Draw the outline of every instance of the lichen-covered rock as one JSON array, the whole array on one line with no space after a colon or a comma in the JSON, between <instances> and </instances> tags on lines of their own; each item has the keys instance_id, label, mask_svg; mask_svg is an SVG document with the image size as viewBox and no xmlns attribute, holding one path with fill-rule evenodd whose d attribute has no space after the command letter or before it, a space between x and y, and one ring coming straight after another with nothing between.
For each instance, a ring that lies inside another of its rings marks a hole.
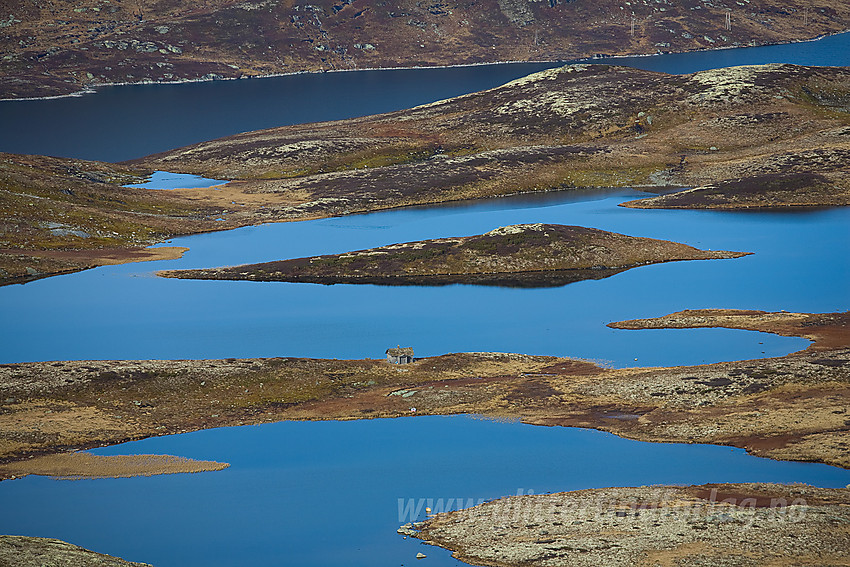
<instances>
[{"instance_id":1,"label":"lichen-covered rock","mask_svg":"<svg viewBox=\"0 0 850 567\"><path fill-rule=\"evenodd\" d=\"M6 535L0 535L0 565L20 567L152 567L148 564L126 561L122 559L94 552L72 544L56 539L30 537Z\"/></svg>"},{"instance_id":2,"label":"lichen-covered rock","mask_svg":"<svg viewBox=\"0 0 850 567\"><path fill-rule=\"evenodd\" d=\"M453 550L455 556L471 564L501 567L520 565L531 567L630 567L636 565L682 565L710 567L780 565L847 565L850 555L850 490L817 488L801 485L742 484L723 484L682 487L663 486L630 488L610 488L541 495L516 496L493 501L467 509L439 514L428 520L417 536L430 543Z\"/></svg>"}]
</instances>

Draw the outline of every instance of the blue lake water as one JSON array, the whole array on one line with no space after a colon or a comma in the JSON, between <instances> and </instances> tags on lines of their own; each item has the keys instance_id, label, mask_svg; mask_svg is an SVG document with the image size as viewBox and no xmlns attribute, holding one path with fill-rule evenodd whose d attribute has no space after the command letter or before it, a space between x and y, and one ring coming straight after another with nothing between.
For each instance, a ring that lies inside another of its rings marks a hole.
<instances>
[{"instance_id":1,"label":"blue lake water","mask_svg":"<svg viewBox=\"0 0 850 567\"><path fill-rule=\"evenodd\" d=\"M162 85L126 85L99 88L93 95L46 100L0 101L0 151L114 161L125 160L227 135L264 128L315 121L340 119L396 110L497 86L524 75L558 65L554 63L521 63L469 67L383 70L292 75L260 79ZM617 58L595 61L674 73L685 73L724 66L781 62L812 65L850 65L850 32L806 43L643 57Z\"/></svg>"},{"instance_id":2,"label":"blue lake water","mask_svg":"<svg viewBox=\"0 0 850 567\"><path fill-rule=\"evenodd\" d=\"M273 565L369 567L411 565L418 551L428 554L427 565L459 565L447 552L395 534L396 527L412 518L402 513L409 502L459 499L465 502L531 492L537 493L620 485L679 484L732 481L804 482L825 487L841 487L850 482L850 471L817 464L777 462L746 455L742 450L711 446L638 443L591 430L539 427L454 416L348 422L293 422L212 430L136 442L96 451L102 454L175 454L232 463L222 472L110 480L59 481L30 477L0 484L0 532L55 537L127 559L149 562L159 567Z\"/></svg>"},{"instance_id":3,"label":"blue lake water","mask_svg":"<svg viewBox=\"0 0 850 567\"><path fill-rule=\"evenodd\" d=\"M635 331L609 330L606 321L661 315L687 308L717 307L818 312L850 309L850 209L788 213L730 213L699 211L642 211L619 208L617 203L642 195L624 189L518 197L267 226L175 239L171 244L191 247L182 260L107 267L0 289L3 323L0 362L72 359L245 357L250 356L380 357L387 346L409 343L422 356L461 351L503 351L575 356L608 361L617 366L687 364L785 354L806 347L805 340L723 329ZM821 465L767 461L722 447L636 443L598 432L485 421L465 417L417 418L353 422L285 423L213 430L143 441L100 450L102 454L163 453L231 462L232 468L214 473L114 480L60 481L32 477L0 484L0 532L60 538L103 552L164 566L272 564L297 565L411 565L418 550L426 552L428 565L457 565L447 553L397 536L399 498L494 498L511 494L621 485L739 481L807 482L823 486L846 486L850 472ZM0 102L0 117L2 150L112 160L125 159L239 131L392 110L497 85L549 65L502 65L470 68L355 72L201 84L101 88L95 95L46 101ZM573 224L688 243L697 247L755 252L742 259L674 263L642 267L602 280L546 289L509 289L458 285L433 288L169 280L153 276L154 270L238 264L366 248L396 242L485 232L499 226L529 222ZM812 43L615 61L670 72L685 72L731 64L774 62L850 65L850 34Z\"/></svg>"},{"instance_id":4,"label":"blue lake water","mask_svg":"<svg viewBox=\"0 0 850 567\"><path fill-rule=\"evenodd\" d=\"M125 187L144 188L155 190L172 190L180 188L203 188L212 187L225 184L228 181L210 179L195 175L175 173L162 171L156 171L145 181L140 183L125 185Z\"/></svg>"}]
</instances>

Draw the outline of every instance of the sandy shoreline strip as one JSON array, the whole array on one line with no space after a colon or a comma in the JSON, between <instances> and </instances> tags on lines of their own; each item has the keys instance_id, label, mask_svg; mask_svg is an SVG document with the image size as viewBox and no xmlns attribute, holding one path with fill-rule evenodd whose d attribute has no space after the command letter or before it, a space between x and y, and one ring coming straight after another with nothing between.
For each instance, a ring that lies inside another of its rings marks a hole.
<instances>
[{"instance_id":1,"label":"sandy shoreline strip","mask_svg":"<svg viewBox=\"0 0 850 567\"><path fill-rule=\"evenodd\" d=\"M195 460L171 455L128 455L106 456L82 452L74 452L40 456L29 459L0 465L0 474L18 477L32 474L62 479L125 478L129 477L184 473L193 473L222 470L229 467L228 463Z\"/></svg>"}]
</instances>

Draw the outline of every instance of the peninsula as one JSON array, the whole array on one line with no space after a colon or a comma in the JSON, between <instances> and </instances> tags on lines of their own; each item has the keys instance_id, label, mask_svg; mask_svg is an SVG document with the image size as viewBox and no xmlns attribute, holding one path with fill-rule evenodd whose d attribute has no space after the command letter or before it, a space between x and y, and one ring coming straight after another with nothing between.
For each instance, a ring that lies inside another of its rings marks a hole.
<instances>
[{"instance_id":1,"label":"peninsula","mask_svg":"<svg viewBox=\"0 0 850 567\"><path fill-rule=\"evenodd\" d=\"M518 419L537 425L589 427L644 441L727 444L769 458L819 462L850 469L847 447L850 442L850 312L817 314L728 310L694 310L656 318L611 323L612 327L626 329L718 327L748 329L807 338L813 342L806 350L781 357L684 367L611 369L577 359L497 353L462 353L423 358L401 367L382 360L255 359L44 362L0 365L0 479L36 474L94 477L221 470L227 464L158 456L99 458L76 450L137 439L231 425L257 424L288 419L359 419L402 416L419 415L471 413ZM610 488L554 494L510 497L400 527L399 532L455 551L458 558L479 565L633 565L637 557L724 566L731 542L746 566L803 558L819 565L847 564L847 525L850 490L759 483L669 487ZM0 557L9 556L22 565L40 565L45 558L117 566L130 564L55 540L1 536Z\"/></svg>"},{"instance_id":2,"label":"peninsula","mask_svg":"<svg viewBox=\"0 0 850 567\"><path fill-rule=\"evenodd\" d=\"M507 497L463 510L441 513L414 526L409 524L399 529L399 533L423 539L428 543L454 550L454 556L469 564L502 567L521 565L531 567L582 567L596 565L627 567L638 565L681 565L758 567L765 565L795 565L844 566L850 558L850 534L845 527L850 521L850 489L826 489L803 485L747 484L716 484L712 485L609 488L550 494Z\"/></svg>"},{"instance_id":3,"label":"peninsula","mask_svg":"<svg viewBox=\"0 0 850 567\"><path fill-rule=\"evenodd\" d=\"M201 143L130 162L132 166L196 174L230 181L231 199L245 210L260 196L271 202L253 216L266 221L303 219L411 205L590 187L632 187L661 192L690 187L713 188L633 202L629 206L745 209L848 205L850 196L850 68L773 65L736 67L676 75L603 65L570 65L533 74L496 88L397 112L341 121L276 128Z\"/></svg>"},{"instance_id":4,"label":"peninsula","mask_svg":"<svg viewBox=\"0 0 850 567\"><path fill-rule=\"evenodd\" d=\"M481 235L420 241L346 253L223 268L163 271L159 275L170 278L298 282L330 284L343 283L393 285L442 285L458 283L515 287L553 287L587 279L600 279L637 266L669 261L735 258L747 255L739 252L705 251L673 242L628 236L590 228L549 224L528 224L501 227Z\"/></svg>"},{"instance_id":5,"label":"peninsula","mask_svg":"<svg viewBox=\"0 0 850 567\"><path fill-rule=\"evenodd\" d=\"M146 248L174 236L234 227L225 221L215 221L227 207L216 204L213 196L200 203L175 192L128 188L122 186L140 181L150 174L150 170L92 161L0 153L0 284L22 283L52 275L77 271L103 265L139 261L178 258L187 249L175 247Z\"/></svg>"},{"instance_id":6,"label":"peninsula","mask_svg":"<svg viewBox=\"0 0 850 567\"><path fill-rule=\"evenodd\" d=\"M153 567L149 564L129 561L96 552L56 539L7 535L0 535L0 564L22 567Z\"/></svg>"}]
</instances>

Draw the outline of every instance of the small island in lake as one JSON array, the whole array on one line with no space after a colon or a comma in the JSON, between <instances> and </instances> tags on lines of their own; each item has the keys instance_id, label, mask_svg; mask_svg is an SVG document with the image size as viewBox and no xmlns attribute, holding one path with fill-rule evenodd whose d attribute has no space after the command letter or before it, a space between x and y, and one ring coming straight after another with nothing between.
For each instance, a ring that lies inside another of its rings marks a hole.
<instances>
[{"instance_id":1,"label":"small island in lake","mask_svg":"<svg viewBox=\"0 0 850 567\"><path fill-rule=\"evenodd\" d=\"M655 263L684 260L739 258L748 252L703 251L681 243L625 235L584 227L537 223L501 227L481 235L437 239L398 244L352 252L221 268L161 271L158 275L173 278L297 282L331 284L354 283L392 285L445 285L457 283L517 287L553 287L587 279L601 279L634 267Z\"/></svg>"}]
</instances>

